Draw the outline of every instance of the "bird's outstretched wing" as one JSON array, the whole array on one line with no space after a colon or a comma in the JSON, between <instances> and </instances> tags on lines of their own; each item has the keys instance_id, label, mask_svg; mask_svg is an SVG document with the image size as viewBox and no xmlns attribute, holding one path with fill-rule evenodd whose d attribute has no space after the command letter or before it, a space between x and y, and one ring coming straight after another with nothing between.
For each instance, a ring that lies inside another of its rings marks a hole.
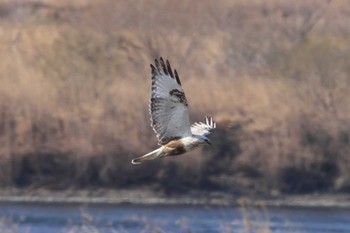
<instances>
[{"instance_id":1,"label":"bird's outstretched wing","mask_svg":"<svg viewBox=\"0 0 350 233\"><path fill-rule=\"evenodd\" d=\"M199 122L199 123L197 122L191 125L191 130L193 134L199 135L206 136L210 134L212 130L216 128L216 122L214 122L212 117L208 116L206 116L206 123Z\"/></svg>"},{"instance_id":2,"label":"bird's outstretched wing","mask_svg":"<svg viewBox=\"0 0 350 233\"><path fill-rule=\"evenodd\" d=\"M151 64L152 78L152 92L150 102L151 125L156 133L158 138L159 144L163 145L169 142L169 141L191 135L190 122L189 120L188 105L178 74L176 70L172 71L171 67L167 59L165 64L164 59L160 58L160 64L156 58L155 62L155 66Z\"/></svg>"}]
</instances>

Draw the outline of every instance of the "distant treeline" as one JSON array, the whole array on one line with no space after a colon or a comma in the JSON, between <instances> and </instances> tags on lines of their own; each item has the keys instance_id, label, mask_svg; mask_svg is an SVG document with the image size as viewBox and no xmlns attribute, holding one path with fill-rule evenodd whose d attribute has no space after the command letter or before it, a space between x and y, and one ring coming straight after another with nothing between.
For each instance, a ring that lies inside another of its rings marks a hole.
<instances>
[{"instance_id":1,"label":"distant treeline","mask_svg":"<svg viewBox=\"0 0 350 233\"><path fill-rule=\"evenodd\" d=\"M99 187L122 188L146 187L169 194L204 190L209 191L217 190L240 193L283 193L350 192L350 71L348 62L350 58L350 28L348 24L350 5L338 1L304 1L284 2L271 0L260 2L222 0L216 3L206 0L199 3L182 0L174 2L145 0L136 2L104 0L99 2L79 3L48 1L42 4L5 2L0 4L0 9L6 9L7 14L0 14L0 25L4 33L0 38L0 54L3 59L0 65L0 183L2 187L44 188L57 189ZM149 125L148 102L151 82L149 64L160 55L169 59L173 67L178 70L189 103L192 121L203 121L205 113L212 115L219 126L212 136L212 145L179 157L160 159L137 166L130 164L131 159L146 153L157 147L156 137Z\"/></svg>"}]
</instances>

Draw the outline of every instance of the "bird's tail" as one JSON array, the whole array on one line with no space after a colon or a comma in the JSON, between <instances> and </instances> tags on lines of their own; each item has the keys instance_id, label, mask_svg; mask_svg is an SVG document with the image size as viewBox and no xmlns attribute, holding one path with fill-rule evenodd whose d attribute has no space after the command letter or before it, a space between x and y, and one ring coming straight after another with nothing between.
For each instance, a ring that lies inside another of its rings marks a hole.
<instances>
[{"instance_id":1,"label":"bird's tail","mask_svg":"<svg viewBox=\"0 0 350 233\"><path fill-rule=\"evenodd\" d=\"M159 157L162 157L162 153L163 155L161 148L159 148L147 154L140 157L136 158L131 161L132 164L139 164L144 161L148 160L152 160Z\"/></svg>"}]
</instances>

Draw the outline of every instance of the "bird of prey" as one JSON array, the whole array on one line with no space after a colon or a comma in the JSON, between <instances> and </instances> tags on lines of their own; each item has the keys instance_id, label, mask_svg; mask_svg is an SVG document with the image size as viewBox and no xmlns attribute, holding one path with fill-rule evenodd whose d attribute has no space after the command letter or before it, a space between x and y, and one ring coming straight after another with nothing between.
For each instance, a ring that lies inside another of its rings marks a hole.
<instances>
[{"instance_id":1,"label":"bird of prey","mask_svg":"<svg viewBox=\"0 0 350 233\"><path fill-rule=\"evenodd\" d=\"M194 149L201 145L206 144L211 145L210 140L206 137L216 128L216 124L211 117L207 116L205 123L200 122L190 125L188 109L188 103L181 85L180 79L176 70L173 72L168 59L165 63L161 56L160 58L160 62L155 58L155 66L151 63L152 83L150 105L151 124L158 138L158 142L161 147L147 154L132 160L132 164L139 164L144 161L169 156L173 156L182 154Z\"/></svg>"}]
</instances>

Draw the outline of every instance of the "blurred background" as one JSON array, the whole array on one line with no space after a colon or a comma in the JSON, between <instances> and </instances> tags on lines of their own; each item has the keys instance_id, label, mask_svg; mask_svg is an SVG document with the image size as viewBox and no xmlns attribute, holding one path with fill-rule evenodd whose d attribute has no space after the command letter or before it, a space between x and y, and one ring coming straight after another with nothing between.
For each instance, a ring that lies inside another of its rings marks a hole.
<instances>
[{"instance_id":1,"label":"blurred background","mask_svg":"<svg viewBox=\"0 0 350 233\"><path fill-rule=\"evenodd\" d=\"M156 0L124 1L119 0L0 0L0 232L13 233L30 233L185 232L257 232L261 233L284 232L350 232L350 213L349 208L350 176L350 7L348 0L249 0L186 1ZM203 121L206 114L212 115L217 122L218 128L211 136L213 146L207 146L182 156L151 161L137 166L131 164L131 159L142 155L158 147L156 137L151 127L148 106L151 87L150 63L161 56L170 60L172 67L178 70L189 104L191 122ZM294 202L294 194L303 194L301 201ZM220 208L226 204L231 208Z\"/></svg>"},{"instance_id":2,"label":"blurred background","mask_svg":"<svg viewBox=\"0 0 350 233\"><path fill-rule=\"evenodd\" d=\"M0 6L0 157L0 186L5 187L57 190L95 188L140 188L168 194L218 190L227 192L272 194L287 193L350 192L350 75L350 6L346 0L329 1L312 0L282 1L275 0L263 1L224 0L216 1L158 1L154 0L126 1L100 0L56 1L2 0ZM212 115L219 126L213 137L213 145L179 157L162 159L136 166L130 165L130 160L157 147L157 140L150 126L148 107L150 92L150 63L160 56L167 58L178 71L189 102L191 121L203 121L205 113Z\"/></svg>"}]
</instances>

